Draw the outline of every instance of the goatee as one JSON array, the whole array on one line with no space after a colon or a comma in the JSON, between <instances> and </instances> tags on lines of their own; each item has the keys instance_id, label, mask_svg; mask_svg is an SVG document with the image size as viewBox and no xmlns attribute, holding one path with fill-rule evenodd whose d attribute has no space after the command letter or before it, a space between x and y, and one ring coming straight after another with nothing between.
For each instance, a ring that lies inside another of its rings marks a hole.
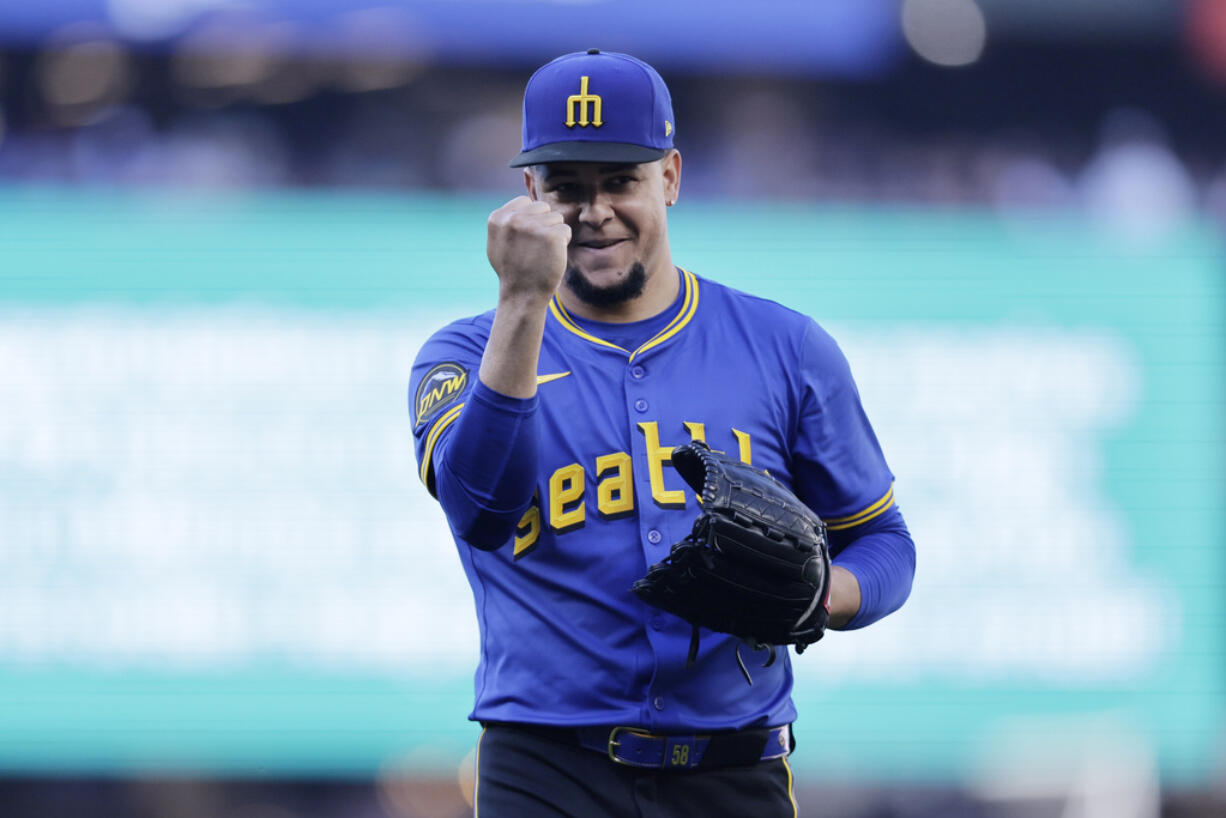
<instances>
[{"instance_id":1,"label":"goatee","mask_svg":"<svg viewBox=\"0 0 1226 818\"><path fill-rule=\"evenodd\" d=\"M620 305L641 295L645 287L646 279L645 269L641 262L635 262L621 282L607 287L598 287L592 284L588 278L574 267L568 267L565 276L565 282L574 295L588 305L599 308L606 308Z\"/></svg>"}]
</instances>

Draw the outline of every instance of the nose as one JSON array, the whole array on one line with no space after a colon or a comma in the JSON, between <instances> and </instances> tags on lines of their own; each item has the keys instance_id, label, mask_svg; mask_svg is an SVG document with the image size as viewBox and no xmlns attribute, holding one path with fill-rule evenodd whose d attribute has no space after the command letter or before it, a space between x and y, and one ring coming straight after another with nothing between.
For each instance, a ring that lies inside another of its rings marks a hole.
<instances>
[{"instance_id":1,"label":"nose","mask_svg":"<svg viewBox=\"0 0 1226 818\"><path fill-rule=\"evenodd\" d=\"M592 227L599 227L613 218L613 210L606 198L600 193L596 193L581 202L579 214L579 222Z\"/></svg>"}]
</instances>

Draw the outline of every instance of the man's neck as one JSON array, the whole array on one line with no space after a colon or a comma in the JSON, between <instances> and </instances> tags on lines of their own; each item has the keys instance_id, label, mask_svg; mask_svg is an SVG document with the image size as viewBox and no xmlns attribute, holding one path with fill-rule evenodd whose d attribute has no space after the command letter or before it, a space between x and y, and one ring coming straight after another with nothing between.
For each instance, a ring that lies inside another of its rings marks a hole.
<instances>
[{"instance_id":1,"label":"man's neck","mask_svg":"<svg viewBox=\"0 0 1226 818\"><path fill-rule=\"evenodd\" d=\"M586 319L611 323L626 323L651 318L668 308L678 296L681 279L670 259L661 269L653 270L648 276L642 292L636 297L614 305L597 307L582 300L564 282L558 287L557 296L567 311Z\"/></svg>"}]
</instances>

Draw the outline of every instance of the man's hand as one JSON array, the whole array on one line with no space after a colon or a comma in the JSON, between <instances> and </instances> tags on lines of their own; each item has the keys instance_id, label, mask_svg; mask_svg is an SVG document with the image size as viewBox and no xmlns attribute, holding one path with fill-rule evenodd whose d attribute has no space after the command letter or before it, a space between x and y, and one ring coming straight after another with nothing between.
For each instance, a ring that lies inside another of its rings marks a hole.
<instances>
[{"instance_id":1,"label":"man's hand","mask_svg":"<svg viewBox=\"0 0 1226 818\"><path fill-rule=\"evenodd\" d=\"M525 298L546 301L553 295L566 269L568 247L571 237L571 230L560 213L550 209L546 203L518 196L490 214L488 222L487 255L500 280L500 300Z\"/></svg>"}]
</instances>

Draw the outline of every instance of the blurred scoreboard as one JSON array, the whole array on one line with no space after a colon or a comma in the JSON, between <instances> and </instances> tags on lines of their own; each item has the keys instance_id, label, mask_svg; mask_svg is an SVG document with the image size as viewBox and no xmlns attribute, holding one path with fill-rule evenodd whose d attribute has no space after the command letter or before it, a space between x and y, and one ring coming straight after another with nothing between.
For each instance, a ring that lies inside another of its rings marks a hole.
<instances>
[{"instance_id":1,"label":"blurred scoreboard","mask_svg":"<svg viewBox=\"0 0 1226 818\"><path fill-rule=\"evenodd\" d=\"M661 68L864 76L894 63L904 52L895 0L774 0L764 5L721 0L675 0L667 4L650 0L448 0L402 0L382 4L359 0L144 0L58 0L52 3L0 4L0 43L38 44L99 33L149 49L209 46L223 52L262 43L278 51L367 58L376 53L432 62L486 65L501 63L534 67L549 56L593 47L635 53Z\"/></svg>"},{"instance_id":2,"label":"blurred scoreboard","mask_svg":"<svg viewBox=\"0 0 1226 818\"><path fill-rule=\"evenodd\" d=\"M472 747L478 731L467 721L478 646L471 598L441 514L416 478L405 387L416 348L445 321L493 307L495 279L484 257L485 215L499 203L490 199L347 195L114 193L16 189L0 191L0 700L0 770L368 774L392 765L451 771ZM1218 238L1195 223L1140 240L1070 216L1007 220L973 212L842 209L695 202L670 213L675 259L695 272L788 303L824 323L843 344L897 480L898 499L919 547L914 595L899 613L864 631L832 635L796 661L798 767L844 779L998 781L998 770L1066 768L1092 758L1172 780L1207 782L1226 759L1226 514L1226 287Z\"/></svg>"}]
</instances>

